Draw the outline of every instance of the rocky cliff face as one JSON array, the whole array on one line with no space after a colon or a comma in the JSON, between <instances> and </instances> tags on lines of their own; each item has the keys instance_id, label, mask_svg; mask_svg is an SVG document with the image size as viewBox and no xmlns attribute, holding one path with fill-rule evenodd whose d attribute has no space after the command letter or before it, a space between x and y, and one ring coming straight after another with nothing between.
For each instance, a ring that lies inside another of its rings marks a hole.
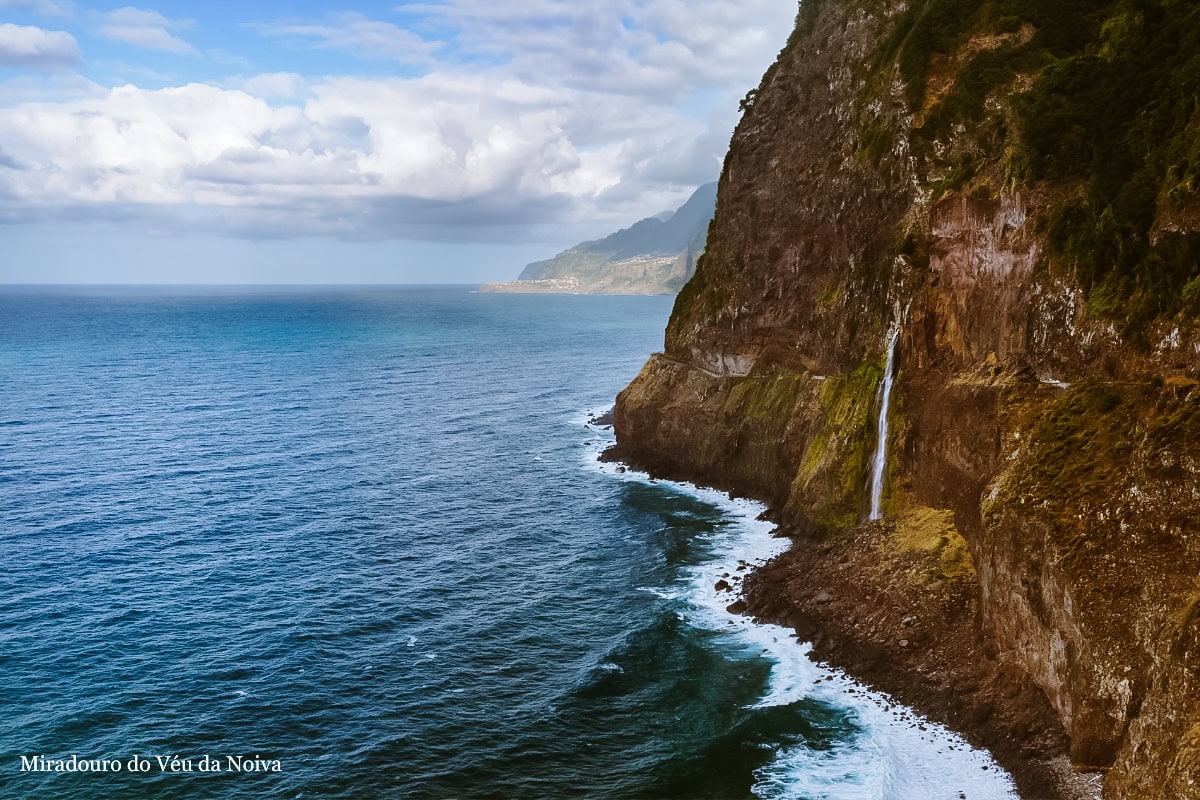
<instances>
[{"instance_id":1,"label":"rocky cliff face","mask_svg":"<svg viewBox=\"0 0 1200 800\"><path fill-rule=\"evenodd\" d=\"M1104 792L1110 798L1200 798L1200 337L1195 322L1200 294L1196 164L1200 164L1200 116L1195 115L1200 12L1177 2L805 0L789 43L764 78L731 142L705 255L677 300L665 346L617 400L615 456L651 470L768 500L796 548L749 584L750 610L789 620L828 645L817 651L860 671L996 748L1014 768L1056 756L1054 725L1075 768L1105 771ZM885 342L891 328L900 330L882 523L865 524ZM1016 770L1028 797L1070 791L1047 770ZM954 672L954 654L972 662L969 674ZM935 607L947 622L921 626Z\"/></svg>"}]
</instances>

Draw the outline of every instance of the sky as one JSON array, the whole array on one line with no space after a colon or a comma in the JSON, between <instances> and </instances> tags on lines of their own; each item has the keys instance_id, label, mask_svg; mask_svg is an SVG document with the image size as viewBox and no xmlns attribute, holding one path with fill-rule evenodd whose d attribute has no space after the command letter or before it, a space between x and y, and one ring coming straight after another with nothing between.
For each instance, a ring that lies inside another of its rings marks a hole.
<instances>
[{"instance_id":1,"label":"sky","mask_svg":"<svg viewBox=\"0 0 1200 800\"><path fill-rule=\"evenodd\" d=\"M738 102L773 61L794 25L796 0L442 0L438 2L159 2L139 7L57 0L0 0L0 283L468 283L515 278L524 264L678 206L701 184L716 179L738 114Z\"/></svg>"}]
</instances>

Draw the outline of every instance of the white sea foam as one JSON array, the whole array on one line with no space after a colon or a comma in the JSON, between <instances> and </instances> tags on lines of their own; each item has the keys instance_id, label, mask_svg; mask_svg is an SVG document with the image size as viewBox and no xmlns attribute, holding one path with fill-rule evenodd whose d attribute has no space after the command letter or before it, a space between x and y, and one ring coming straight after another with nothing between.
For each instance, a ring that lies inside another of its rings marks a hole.
<instances>
[{"instance_id":1,"label":"white sea foam","mask_svg":"<svg viewBox=\"0 0 1200 800\"><path fill-rule=\"evenodd\" d=\"M658 587L636 587L638 591L651 594L665 600L676 600L681 598L684 594L684 589L674 590Z\"/></svg>"},{"instance_id":2,"label":"white sea foam","mask_svg":"<svg viewBox=\"0 0 1200 800\"><path fill-rule=\"evenodd\" d=\"M755 795L765 799L801 797L811 800L961 800L1017 800L1013 782L986 751L972 749L961 736L899 704L885 694L868 689L841 672L813 662L810 645L798 642L789 628L755 622L744 616L730 614L725 608L736 599L741 577L749 571L738 566L758 566L786 549L787 541L773 535L773 524L757 519L765 509L761 504L679 482L655 480L658 487L687 494L720 509L730 523L719 527L711 538L713 559L690 570L682 594L664 593L686 600L685 621L698 627L724 633L730 644L749 656L766 658L772 665L767 693L755 707L781 706L808 699L849 713L862 734L851 742L823 751L801 745L777 750L774 760L756 772ZM599 454L613 439L593 425L588 428L601 439L587 448L586 463L619 480L649 482L647 474L596 461ZM734 591L717 591L716 584L725 579Z\"/></svg>"}]
</instances>

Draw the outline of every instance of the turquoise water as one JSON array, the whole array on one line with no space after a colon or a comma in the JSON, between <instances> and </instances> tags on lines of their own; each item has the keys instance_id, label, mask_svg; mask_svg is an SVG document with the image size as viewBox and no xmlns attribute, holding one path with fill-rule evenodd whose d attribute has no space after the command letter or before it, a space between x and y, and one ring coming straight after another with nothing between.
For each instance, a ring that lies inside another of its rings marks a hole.
<instances>
[{"instance_id":1,"label":"turquoise water","mask_svg":"<svg viewBox=\"0 0 1200 800\"><path fill-rule=\"evenodd\" d=\"M594 466L606 432L585 425L585 410L605 408L660 344L670 298L486 295L459 288L358 289L5 289L0 294L0 544L4 554L0 622L0 796L7 798L477 798L907 797L893 761L926 761L941 775L946 741L894 738L844 681L809 664L785 632L721 617L722 598L704 594L714 571L749 546L778 550L749 506ZM926 784L921 797L1007 797L1007 785L995 770L944 785ZM70 758L119 761L121 771L57 773L22 770L22 757ZM260 759L268 770L237 771L239 758ZM177 757L182 771L164 770L155 757ZM128 771L134 756L149 762L145 772ZM202 773L204 755L224 769Z\"/></svg>"}]
</instances>

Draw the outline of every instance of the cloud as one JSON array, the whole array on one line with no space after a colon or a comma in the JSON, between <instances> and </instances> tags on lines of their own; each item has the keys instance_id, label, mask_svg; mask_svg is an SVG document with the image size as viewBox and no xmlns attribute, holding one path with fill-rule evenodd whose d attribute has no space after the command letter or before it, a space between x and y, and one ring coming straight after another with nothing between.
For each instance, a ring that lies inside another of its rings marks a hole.
<instances>
[{"instance_id":1,"label":"cloud","mask_svg":"<svg viewBox=\"0 0 1200 800\"><path fill-rule=\"evenodd\" d=\"M233 67L241 69L254 69L254 63L249 59L244 57L219 48L209 48L204 54L206 58L216 64L229 67Z\"/></svg>"},{"instance_id":2,"label":"cloud","mask_svg":"<svg viewBox=\"0 0 1200 800\"><path fill-rule=\"evenodd\" d=\"M533 0L519 5L450 0L444 5L405 6L403 28L354 15L256 26L261 32L364 53L374 41L374 56L417 67L408 78L308 77L286 72L231 77L220 86L198 83L153 90L130 85L107 89L84 86L42 99L27 85L0 88L0 141L16 169L0 170L0 219L12 223L60 219L125 221L165 230L207 230L261 238L322 234L347 238L421 238L454 241L507 241L564 226L590 225L590 236L681 203L699 184L716 178L738 113L736 100L755 84L791 28L775 10L761 19L731 12L723 0L695 0L686 7L667 0L614 0L610 3ZM128 23L163 18L153 13L124 8L118 17ZM752 10L765 8L768 0L746 0Z\"/></svg>"},{"instance_id":3,"label":"cloud","mask_svg":"<svg viewBox=\"0 0 1200 800\"><path fill-rule=\"evenodd\" d=\"M426 41L418 35L389 22L371 20L358 13L348 12L335 15L328 20L320 22L291 22L259 23L251 26L266 36L303 40L305 45L323 49L342 50L362 58L388 60L406 64L428 64L436 45Z\"/></svg>"},{"instance_id":4,"label":"cloud","mask_svg":"<svg viewBox=\"0 0 1200 800\"><path fill-rule=\"evenodd\" d=\"M76 73L64 72L36 75L28 73L15 76L0 83L0 108L32 102L49 103L62 102L105 95L108 89Z\"/></svg>"},{"instance_id":5,"label":"cloud","mask_svg":"<svg viewBox=\"0 0 1200 800\"><path fill-rule=\"evenodd\" d=\"M54 104L29 103L0 111L0 137L10 158L26 167L18 174L0 176L0 183L16 201L10 215L46 215L62 209L117 207L204 207L291 229L345 234L371 220L400 224L382 208L414 216L417 205L429 204L419 223L468 223L461 210L478 209L477 221L513 220L557 195L587 195L618 179L575 150L561 130L561 98L524 84L493 85L463 78L436 75L414 80L335 79L309 88L312 98L304 105L275 106L246 92L197 84L154 91L128 86L115 88L102 97Z\"/></svg>"},{"instance_id":6,"label":"cloud","mask_svg":"<svg viewBox=\"0 0 1200 800\"><path fill-rule=\"evenodd\" d=\"M80 50L74 37L64 31L48 31L41 28L4 23L0 25L0 65L12 67L26 67L49 71L62 70L73 66L80 61Z\"/></svg>"},{"instance_id":7,"label":"cloud","mask_svg":"<svg viewBox=\"0 0 1200 800\"><path fill-rule=\"evenodd\" d=\"M617 0L610 2L563 2L559 0L529 0L523 3L497 3L492 0L447 0L441 3L411 3L395 9L415 23L432 23L435 29L455 30L455 42L463 52L506 59L511 72L527 80L550 81L571 88L655 97L675 102L696 89L754 85L794 24L796 5L778 0L743 0L737 4L715 0Z\"/></svg>"},{"instance_id":8,"label":"cloud","mask_svg":"<svg viewBox=\"0 0 1200 800\"><path fill-rule=\"evenodd\" d=\"M715 163L701 176L670 174L667 181L650 179L637 195L600 210L596 199L655 160L652 148L634 148L632 137L589 148L580 147L566 134L568 119L587 117L596 105L568 93L516 81L437 73L418 78L375 80L336 78L297 88L295 75L260 76L246 80L245 87L293 89L308 98L303 104L274 105L245 91L197 84L151 91L124 85L99 96L55 103L28 103L0 110L0 137L10 158L24 167L18 174L0 174L0 186L12 200L5 216L10 220L104 212L108 206L127 216L131 208L186 211L205 208L208 218L250 234L255 229L356 236L420 235L453 238L472 226L532 225L583 217L627 221L629 204L647 203L646 190L666 197L652 202L665 207L681 193L715 174ZM611 112L655 130L654 143L685 152L705 130L670 111L640 109L634 104Z\"/></svg>"},{"instance_id":9,"label":"cloud","mask_svg":"<svg viewBox=\"0 0 1200 800\"><path fill-rule=\"evenodd\" d=\"M98 33L105 38L143 48L164 51L181 55L198 56L199 52L190 44L172 33L168 30L191 27L191 21L171 20L156 11L129 7L124 7L104 14Z\"/></svg>"},{"instance_id":10,"label":"cloud","mask_svg":"<svg viewBox=\"0 0 1200 800\"><path fill-rule=\"evenodd\" d=\"M305 86L305 81L299 74L290 72L276 72L274 73L262 73L248 77L238 76L228 82L230 87L240 89L252 95L270 99L282 98L286 99L298 97L303 93Z\"/></svg>"},{"instance_id":11,"label":"cloud","mask_svg":"<svg viewBox=\"0 0 1200 800\"><path fill-rule=\"evenodd\" d=\"M0 8L11 8L27 10L39 15L57 17L68 19L74 17L71 3L57 2L53 0L0 0Z\"/></svg>"}]
</instances>

